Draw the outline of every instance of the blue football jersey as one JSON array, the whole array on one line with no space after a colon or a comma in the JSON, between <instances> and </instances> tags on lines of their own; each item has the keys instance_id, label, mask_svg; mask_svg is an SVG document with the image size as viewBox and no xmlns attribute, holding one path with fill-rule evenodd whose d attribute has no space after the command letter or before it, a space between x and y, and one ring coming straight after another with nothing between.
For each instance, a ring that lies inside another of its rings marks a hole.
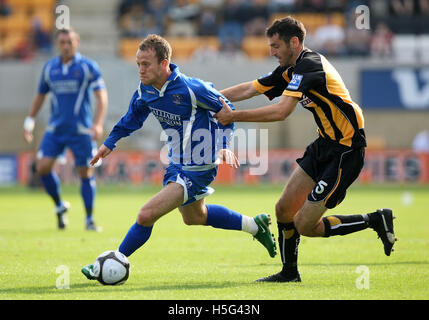
<instances>
[{"instance_id":1,"label":"blue football jersey","mask_svg":"<svg viewBox=\"0 0 429 320\"><path fill-rule=\"evenodd\" d=\"M233 135L234 123L224 127L213 118L213 114L221 110L223 106L218 97L223 97L233 110L233 105L213 87L211 83L182 74L176 65L170 63L171 74L160 91L151 85L146 86L140 82L130 102L128 111L117 123L104 143L112 151L116 146L116 142L121 138L129 135L142 127L149 114L153 114L157 118L168 138L170 163L186 166L201 166L206 167L217 163L217 151L223 148L227 148Z\"/></svg>"},{"instance_id":2,"label":"blue football jersey","mask_svg":"<svg viewBox=\"0 0 429 320\"><path fill-rule=\"evenodd\" d=\"M73 59L66 63L62 63L60 56L55 57L46 62L43 68L38 90L39 93L44 94L51 92L51 114L47 130L49 132L68 135L81 134L88 134L93 120L93 116L90 97L91 92L105 87L104 81L102 77L97 63L85 57L79 53L76 53Z\"/></svg>"}]
</instances>

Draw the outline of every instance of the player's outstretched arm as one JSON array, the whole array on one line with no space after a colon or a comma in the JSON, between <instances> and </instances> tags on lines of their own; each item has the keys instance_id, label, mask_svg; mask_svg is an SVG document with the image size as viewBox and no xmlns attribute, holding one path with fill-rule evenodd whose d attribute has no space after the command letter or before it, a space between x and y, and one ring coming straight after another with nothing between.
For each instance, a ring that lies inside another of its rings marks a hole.
<instances>
[{"instance_id":1,"label":"player's outstretched arm","mask_svg":"<svg viewBox=\"0 0 429 320\"><path fill-rule=\"evenodd\" d=\"M281 100L277 103L270 105L265 106L254 109L242 110L231 110L229 106L225 102L221 97L220 100L223 106L221 110L213 116L223 125L226 125L233 122L267 122L282 121L288 117L292 113L296 106L299 100L298 98L289 96L282 96Z\"/></svg>"},{"instance_id":2,"label":"player's outstretched arm","mask_svg":"<svg viewBox=\"0 0 429 320\"><path fill-rule=\"evenodd\" d=\"M92 166L96 165L101 159L106 157L113 151L107 147L103 144L104 145L101 145L97 152L95 156L91 159L90 164Z\"/></svg>"},{"instance_id":3,"label":"player's outstretched arm","mask_svg":"<svg viewBox=\"0 0 429 320\"><path fill-rule=\"evenodd\" d=\"M229 101L233 102L245 100L251 98L260 94L254 87L251 82L246 82L221 90L220 93L224 95Z\"/></svg>"}]
</instances>

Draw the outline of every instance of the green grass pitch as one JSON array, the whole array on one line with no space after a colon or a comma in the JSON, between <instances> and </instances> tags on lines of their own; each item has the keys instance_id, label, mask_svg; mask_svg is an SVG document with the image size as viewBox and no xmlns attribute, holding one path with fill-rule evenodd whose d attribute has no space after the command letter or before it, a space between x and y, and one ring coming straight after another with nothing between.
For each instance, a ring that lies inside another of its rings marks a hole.
<instances>
[{"instance_id":1,"label":"green grass pitch","mask_svg":"<svg viewBox=\"0 0 429 320\"><path fill-rule=\"evenodd\" d=\"M51 201L41 190L32 191L22 187L0 188L0 300L80 300L84 299L205 300L271 300L316 299L402 299L429 299L429 186L356 186L349 189L345 202L327 214L347 214L366 213L382 207L392 207L396 216L395 231L399 239L391 256L386 258L375 232L370 229L344 237L320 238L301 237L299 263L303 283L276 284L254 283L256 279L280 271L280 257L270 258L265 249L249 235L243 232L222 230L200 226L185 226L177 209L156 223L149 241L130 257L131 271L129 280L123 286L103 286L97 282L86 280L80 271L81 266L92 262L103 251L117 249L122 239L135 219L140 206L158 191L159 187L134 187L122 186L99 187L96 202L95 221L104 228L102 234L84 231L84 213L78 187L63 187L64 198L71 202L72 208L69 213L69 229L58 231ZM272 230L277 239L274 205L282 190L282 186L215 186L216 192L207 199L207 203L217 203L251 216L264 212L270 213L273 221Z\"/></svg>"}]
</instances>

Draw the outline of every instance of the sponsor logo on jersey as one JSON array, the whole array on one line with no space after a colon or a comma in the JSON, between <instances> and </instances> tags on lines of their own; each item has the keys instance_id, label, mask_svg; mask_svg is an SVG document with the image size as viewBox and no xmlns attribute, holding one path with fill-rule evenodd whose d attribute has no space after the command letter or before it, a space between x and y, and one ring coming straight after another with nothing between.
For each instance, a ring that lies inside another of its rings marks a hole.
<instances>
[{"instance_id":1,"label":"sponsor logo on jersey","mask_svg":"<svg viewBox=\"0 0 429 320\"><path fill-rule=\"evenodd\" d=\"M300 103L303 104L301 105L305 107L312 103L313 103L313 101L305 95L303 95L302 100L301 98Z\"/></svg>"},{"instance_id":2,"label":"sponsor logo on jersey","mask_svg":"<svg viewBox=\"0 0 429 320\"><path fill-rule=\"evenodd\" d=\"M173 102L178 105L181 104L182 100L182 96L178 94L174 94L172 95L173 99Z\"/></svg>"},{"instance_id":3,"label":"sponsor logo on jersey","mask_svg":"<svg viewBox=\"0 0 429 320\"><path fill-rule=\"evenodd\" d=\"M160 122L164 122L172 126L181 126L182 124L181 118L180 115L168 112L154 108L149 106L150 109L153 114Z\"/></svg>"},{"instance_id":4,"label":"sponsor logo on jersey","mask_svg":"<svg viewBox=\"0 0 429 320\"><path fill-rule=\"evenodd\" d=\"M303 75L297 74L293 74L293 76L287 88L288 89L292 90L296 90L298 89L303 78Z\"/></svg>"}]
</instances>

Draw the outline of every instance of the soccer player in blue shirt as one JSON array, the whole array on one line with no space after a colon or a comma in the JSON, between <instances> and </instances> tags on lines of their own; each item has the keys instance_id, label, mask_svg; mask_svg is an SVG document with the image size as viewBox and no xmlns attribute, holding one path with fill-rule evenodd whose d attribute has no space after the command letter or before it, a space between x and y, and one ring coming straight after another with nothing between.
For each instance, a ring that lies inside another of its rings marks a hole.
<instances>
[{"instance_id":1,"label":"soccer player in blue shirt","mask_svg":"<svg viewBox=\"0 0 429 320\"><path fill-rule=\"evenodd\" d=\"M164 176L162 190L145 203L138 213L136 223L132 225L119 247L119 251L128 257L145 243L150 237L154 223L164 215L178 208L186 225L209 225L216 228L247 231L266 247L271 257L276 256L276 247L274 237L269 229L270 217L263 213L253 218L246 216L220 205L205 203L205 197L215 191L208 186L216 177L219 157L231 166L238 167L239 163L233 152L227 149L233 133L233 124L224 127L215 121L212 115L222 109L222 105L219 100L220 94L211 84L198 79L188 77L180 72L178 67L171 62L171 46L162 36L150 35L140 43L136 58L140 79L138 87L131 99L128 111L115 126L90 163L96 164L100 159L107 157L115 147L118 140L141 128L151 112L155 116L168 136L169 152L169 163ZM88 279L94 279L97 272L91 263L81 269Z\"/></svg>"},{"instance_id":2,"label":"soccer player in blue shirt","mask_svg":"<svg viewBox=\"0 0 429 320\"><path fill-rule=\"evenodd\" d=\"M103 131L103 125L107 109L108 100L106 88L98 66L95 62L83 56L77 51L79 44L79 36L73 29L62 29L56 33L56 42L60 55L51 59L44 65L38 90L29 113L24 123L24 138L30 144L34 138L32 134L35 124L35 118L42 107L47 94L51 92L51 114L50 119L37 154L37 172L46 191L55 203L59 229L64 229L67 224L66 214L70 204L61 198L60 181L53 169L57 157L63 154L66 147L73 152L75 162L81 182L81 193L86 211L86 229L97 231L101 230L95 225L93 217L94 200L96 193L96 185L92 168L89 163L97 149L95 140L101 138ZM94 120L90 100L90 95L93 91L96 99L96 110Z\"/></svg>"}]
</instances>

